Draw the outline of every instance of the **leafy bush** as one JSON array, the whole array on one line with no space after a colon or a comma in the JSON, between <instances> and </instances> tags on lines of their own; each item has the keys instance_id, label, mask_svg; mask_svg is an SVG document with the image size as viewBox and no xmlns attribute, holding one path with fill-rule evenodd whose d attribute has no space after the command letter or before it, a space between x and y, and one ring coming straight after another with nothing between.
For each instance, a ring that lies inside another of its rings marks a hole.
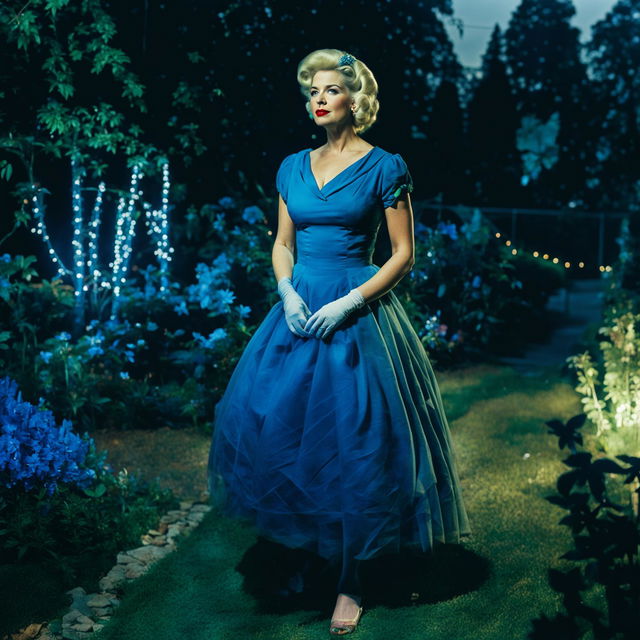
<instances>
[{"instance_id":1,"label":"leafy bush","mask_svg":"<svg viewBox=\"0 0 640 640\"><path fill-rule=\"evenodd\" d=\"M121 285L115 315L88 319L81 334L71 335L64 327L74 327L73 294L57 282L35 285L31 258L7 256L0 266L0 275L6 274L0 302L0 356L6 356L7 369L28 397L42 397L58 419L71 418L79 428L144 428L196 426L209 430L216 404L255 327L249 320L262 318L277 299L271 265L272 235L261 207L244 204L241 197L223 197L216 203L189 210L184 225L174 225L175 245L184 247L183 268L195 275L191 283L176 282L152 263L144 269L133 263L130 277ZM525 259L512 256L494 237L478 211L460 227L441 222L434 228L416 224L416 266L396 288L426 348L441 365L483 355L488 349L504 342L512 327L539 325L543 304L556 279L536 275L553 267L528 264ZM88 297L87 315L109 309L109 305L92 307ZM33 310L47 317L41 328ZM35 303L40 293L48 302Z\"/></svg>"},{"instance_id":2,"label":"leafy bush","mask_svg":"<svg viewBox=\"0 0 640 640\"><path fill-rule=\"evenodd\" d=\"M558 495L546 496L547 500L568 512L559 523L570 528L575 547L560 557L583 564L566 572L550 569L548 575L551 587L563 596L562 603L567 613L559 612L553 619L542 614L532 621L533 628L527 637L531 640L546 640L551 637L572 640L589 637L600 640L636 638L640 622L638 603L640 596L640 535L638 513L640 458L621 454L615 456L629 466L623 467L612 459L592 456L589 451L578 451L577 446L584 441L579 430L587 420L585 413L572 417L566 424L556 420L548 421L549 431L558 437L560 449L568 447L572 454L563 461L570 469L558 477L557 484ZM619 482L613 483L608 478L620 478Z\"/></svg>"},{"instance_id":3,"label":"leafy bush","mask_svg":"<svg viewBox=\"0 0 640 640\"><path fill-rule=\"evenodd\" d=\"M494 235L488 222L476 209L468 220L458 224L440 221L433 228L417 222L415 226L416 246L415 268L395 287L411 317L426 348L441 365L481 356L491 349L513 350L539 325L545 313L544 307L550 294L563 284L565 275L562 267L521 255L514 256Z\"/></svg>"},{"instance_id":4,"label":"leafy bush","mask_svg":"<svg viewBox=\"0 0 640 640\"><path fill-rule=\"evenodd\" d=\"M625 451L640 455L640 368L638 362L640 351L640 313L635 313L629 305L619 304L605 307L604 325L599 330L598 352L594 356L588 350L567 359L570 367L575 369L577 377L576 389L581 395L586 415L596 427L596 441L599 448L604 451L618 453Z\"/></svg>"},{"instance_id":5,"label":"leafy bush","mask_svg":"<svg viewBox=\"0 0 640 640\"><path fill-rule=\"evenodd\" d=\"M68 421L57 427L50 411L40 409L23 401L15 383L7 377L0 381L0 546L0 563L48 561L65 573L70 583L80 574L96 577L98 572L113 562L114 554L123 548L139 545L140 535L156 523L161 513L177 504L171 492L146 485L124 470L115 475L109 465L105 464L106 452L97 453L94 441L85 434L82 438L72 432Z\"/></svg>"}]
</instances>

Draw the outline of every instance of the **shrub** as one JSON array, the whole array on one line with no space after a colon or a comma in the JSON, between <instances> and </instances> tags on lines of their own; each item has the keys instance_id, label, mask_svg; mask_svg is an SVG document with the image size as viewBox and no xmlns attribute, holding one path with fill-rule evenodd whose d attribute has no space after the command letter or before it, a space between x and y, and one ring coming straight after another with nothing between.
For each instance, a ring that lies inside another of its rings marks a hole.
<instances>
[{"instance_id":1,"label":"shrub","mask_svg":"<svg viewBox=\"0 0 640 640\"><path fill-rule=\"evenodd\" d=\"M586 414L580 414L563 423L558 420L548 421L549 431L557 436L560 449L568 447L572 453L563 462L570 469L558 477L557 484L558 494L544 497L567 512L559 523L570 528L574 547L560 557L581 564L565 572L550 568L548 575L550 586L562 596L562 603L567 613L559 612L552 620L543 614L533 620L528 640L546 640L551 637L572 640L587 637L624 640L637 637L640 620L638 605L640 594L640 531L638 527L638 502L640 470L640 458L622 454L616 456L626 467L609 458L592 456L589 451L577 451L584 440L578 430L585 424ZM613 483L609 478L619 478Z\"/></svg>"},{"instance_id":2,"label":"shrub","mask_svg":"<svg viewBox=\"0 0 640 640\"><path fill-rule=\"evenodd\" d=\"M94 441L85 434L81 437L72 432L69 420L57 427L50 411L40 409L22 399L15 382L5 377L0 382L0 544L0 562L9 563L46 560L65 573L70 583L80 574L95 579L100 570L106 568L119 550L139 544L140 535L156 524L160 513L177 504L171 492L143 483L123 469L117 475L105 461L106 452L97 453Z\"/></svg>"},{"instance_id":3,"label":"shrub","mask_svg":"<svg viewBox=\"0 0 640 640\"><path fill-rule=\"evenodd\" d=\"M549 295L563 283L565 275L562 267L522 255L513 256L509 249L496 239L487 220L476 209L468 219L460 224L440 221L434 226L427 226L419 222L415 224L416 246L415 266L396 288L426 348L440 365L486 355L490 349L510 352L539 326L545 314L544 307Z\"/></svg>"},{"instance_id":4,"label":"shrub","mask_svg":"<svg viewBox=\"0 0 640 640\"><path fill-rule=\"evenodd\" d=\"M640 350L640 313L635 313L624 305L605 306L605 321L598 333L602 338L598 343L598 352L594 356L588 351L566 358L570 368L576 369L577 381L576 389L581 395L586 415L596 427L596 443L601 450L614 453L625 451L636 455L640 454L640 368L637 360Z\"/></svg>"}]
</instances>

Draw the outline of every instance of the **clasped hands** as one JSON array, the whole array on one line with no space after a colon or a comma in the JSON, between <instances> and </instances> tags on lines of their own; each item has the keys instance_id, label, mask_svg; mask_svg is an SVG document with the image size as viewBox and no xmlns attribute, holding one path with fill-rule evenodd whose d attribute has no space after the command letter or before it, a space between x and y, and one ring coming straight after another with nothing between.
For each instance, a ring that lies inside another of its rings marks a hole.
<instances>
[{"instance_id":1,"label":"clasped hands","mask_svg":"<svg viewBox=\"0 0 640 640\"><path fill-rule=\"evenodd\" d=\"M324 305L312 314L306 303L293 287L291 277L283 277L278 282L278 291L281 297L287 324L290 330L301 337L311 337L324 338L346 319L353 311L365 305L365 299L357 289L353 289L346 295Z\"/></svg>"}]
</instances>

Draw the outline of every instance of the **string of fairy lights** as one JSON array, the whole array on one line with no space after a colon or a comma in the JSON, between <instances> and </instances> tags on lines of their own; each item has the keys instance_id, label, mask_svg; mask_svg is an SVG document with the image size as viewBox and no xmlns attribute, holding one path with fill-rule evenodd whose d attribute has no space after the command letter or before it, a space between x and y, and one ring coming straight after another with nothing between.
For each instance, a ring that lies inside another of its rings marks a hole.
<instances>
[{"instance_id":1,"label":"string of fairy lights","mask_svg":"<svg viewBox=\"0 0 640 640\"><path fill-rule=\"evenodd\" d=\"M555 264L562 264L566 270L576 266L580 269L585 268L585 262L582 260L572 263L569 261L561 261L561 259L557 257L553 257L547 253L535 250L531 251L531 255L536 258L540 258L544 260L549 260ZM513 247L511 240L506 239L504 242L505 246L510 247L512 255L517 255L519 251L517 248ZM612 269L611 265L598 265L599 272L611 272ZM495 232L495 237L499 239L503 237L500 232Z\"/></svg>"},{"instance_id":2,"label":"string of fairy lights","mask_svg":"<svg viewBox=\"0 0 640 640\"><path fill-rule=\"evenodd\" d=\"M169 243L169 231L168 220L170 179L168 162L163 164L161 208L156 209L149 203L142 200L143 192L139 185L144 174L136 164L132 169L128 200L120 196L116 209L113 259L109 264L111 275L106 274L99 262L98 251L103 209L103 201L106 188L104 181L99 182L95 202L87 225L83 213L82 180L72 159L72 189L73 235L72 239L73 269L68 268L53 246L46 225L43 197L45 190L32 184L32 207L35 223L30 232L40 236L47 247L50 258L56 267L58 275L71 277L75 295L79 296L93 285L94 291L101 287L112 290L115 297L120 295L122 286L127 280L137 219L136 205L141 204L151 240L155 243L154 253L160 265L162 292L168 288L168 264L172 259L173 248Z\"/></svg>"},{"instance_id":3,"label":"string of fairy lights","mask_svg":"<svg viewBox=\"0 0 640 640\"><path fill-rule=\"evenodd\" d=\"M83 254L82 239L84 237L82 200L81 195L82 184L80 175L78 173L76 162L72 158L72 174L74 177L72 181L73 232L72 244L74 255L73 259L75 266L75 295L81 295L81 291L87 288L85 284L86 277L85 262Z\"/></svg>"},{"instance_id":4,"label":"string of fairy lights","mask_svg":"<svg viewBox=\"0 0 640 640\"><path fill-rule=\"evenodd\" d=\"M124 197L119 199L116 218L116 231L114 245L114 259L112 265L112 284L114 296L119 296L122 284L126 283L126 274L129 264L129 258L131 254L136 222L134 215L136 200L142 197L142 190L137 186L144 174L139 169L138 165L135 165L132 170L129 200L125 209Z\"/></svg>"},{"instance_id":5,"label":"string of fairy lights","mask_svg":"<svg viewBox=\"0 0 640 640\"><path fill-rule=\"evenodd\" d=\"M103 196L106 187L104 182L99 182L95 204L93 208L88 232L89 240L88 245L89 259L86 265L92 269L94 284L101 277L102 273L99 268L98 257L99 236L101 221L101 215Z\"/></svg>"},{"instance_id":6,"label":"string of fairy lights","mask_svg":"<svg viewBox=\"0 0 640 640\"><path fill-rule=\"evenodd\" d=\"M168 210L169 178L168 163L163 166L163 178L162 201L161 210L152 209L148 203L144 204L145 211L148 229L147 232L151 237L156 246L153 254L157 256L161 269L161 282L160 291L165 291L168 286L168 264L172 259L171 254L175 250L169 246L168 229L168 218L167 214Z\"/></svg>"}]
</instances>

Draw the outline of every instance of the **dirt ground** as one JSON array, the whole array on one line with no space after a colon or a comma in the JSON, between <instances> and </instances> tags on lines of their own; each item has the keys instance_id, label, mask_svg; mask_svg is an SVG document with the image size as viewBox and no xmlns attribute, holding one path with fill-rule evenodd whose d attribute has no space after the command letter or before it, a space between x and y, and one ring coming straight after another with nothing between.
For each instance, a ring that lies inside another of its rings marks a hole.
<instances>
[{"instance_id":1,"label":"dirt ground","mask_svg":"<svg viewBox=\"0 0 640 640\"><path fill-rule=\"evenodd\" d=\"M210 442L210 437L194 429L172 429L165 427L155 430L133 430L129 431L109 430L97 430L90 435L95 439L98 450L108 450L107 460L116 472L124 468L131 474L137 475L147 481L155 481L163 488L169 487L179 499L199 499L206 490L206 471Z\"/></svg>"}]
</instances>

